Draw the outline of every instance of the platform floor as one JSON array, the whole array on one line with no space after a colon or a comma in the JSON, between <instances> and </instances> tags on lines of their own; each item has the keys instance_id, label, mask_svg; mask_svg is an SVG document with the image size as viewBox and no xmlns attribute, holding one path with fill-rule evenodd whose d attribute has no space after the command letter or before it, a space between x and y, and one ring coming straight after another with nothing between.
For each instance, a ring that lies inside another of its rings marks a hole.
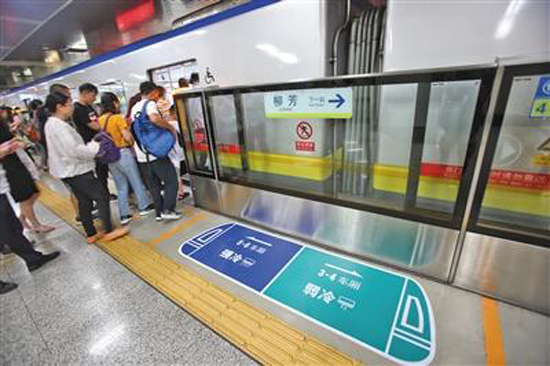
<instances>
[{"instance_id":1,"label":"platform floor","mask_svg":"<svg viewBox=\"0 0 550 366\"><path fill-rule=\"evenodd\" d=\"M332 363L392 364L391 362L328 331L309 326L306 321L295 314L279 314L258 298L229 286L214 273L198 268L176 252L182 242L210 227L234 220L186 205L182 207L186 216L182 220L168 224L155 222L152 218L131 223L131 237L162 257L208 281L228 293L262 312L270 313L298 331L292 334L300 354L296 357L281 344L280 360L261 357L261 349L255 354L254 342L242 341L245 333L253 338L255 333L248 330L245 320L234 338L219 330L215 318L211 325L190 308L186 309L185 302L178 304L177 296L168 298L163 288L165 282L158 281L160 292L149 284L156 282L146 278L148 273L136 271L150 283L145 282L117 261L125 253L86 244L83 235L71 225L59 217L61 211L51 202L45 202L49 208L39 204L38 213L44 221L57 227L57 231L35 239L41 251L61 250L63 256L32 274L28 273L20 260L12 255L3 256L0 265L0 279L17 282L20 286L18 290L0 297L0 365L53 364L156 364L233 365L276 362L309 364ZM413 276L425 288L434 309L437 331L437 352L432 364L445 365L550 365L550 319L545 316L442 284ZM54 180L46 180L47 186L62 198L66 194L64 187ZM277 319L260 314L260 318L272 323ZM267 325L259 324L258 329L267 329ZM339 357L338 352L348 356Z\"/></svg>"},{"instance_id":2,"label":"platform floor","mask_svg":"<svg viewBox=\"0 0 550 366\"><path fill-rule=\"evenodd\" d=\"M38 213L45 222L58 228L52 233L41 237L36 236L38 250L48 252L54 250L62 250L62 256L31 274L17 257L10 255L2 257L0 278L18 283L19 289L0 297L0 365L77 364L142 364L157 365L178 364L201 365L252 365L257 363L179 307L97 247L86 243L82 235L42 206L38 204Z\"/></svg>"}]
</instances>

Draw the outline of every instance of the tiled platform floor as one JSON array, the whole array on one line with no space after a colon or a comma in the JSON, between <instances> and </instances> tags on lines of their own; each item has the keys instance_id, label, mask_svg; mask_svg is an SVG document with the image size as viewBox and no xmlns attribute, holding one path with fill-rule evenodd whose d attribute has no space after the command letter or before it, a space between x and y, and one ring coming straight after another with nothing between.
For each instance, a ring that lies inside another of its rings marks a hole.
<instances>
[{"instance_id":1,"label":"tiled platform floor","mask_svg":"<svg viewBox=\"0 0 550 366\"><path fill-rule=\"evenodd\" d=\"M43 251L62 250L62 256L30 275L21 260L12 255L3 256L0 267L0 279L17 282L20 286L16 291L0 296L0 365L85 364L132 364L165 365L169 364L212 365L251 365L255 362L118 263L97 247L88 245L81 235L46 209L39 206L38 213L44 221L57 227L56 232L37 238L36 249Z\"/></svg>"}]
</instances>

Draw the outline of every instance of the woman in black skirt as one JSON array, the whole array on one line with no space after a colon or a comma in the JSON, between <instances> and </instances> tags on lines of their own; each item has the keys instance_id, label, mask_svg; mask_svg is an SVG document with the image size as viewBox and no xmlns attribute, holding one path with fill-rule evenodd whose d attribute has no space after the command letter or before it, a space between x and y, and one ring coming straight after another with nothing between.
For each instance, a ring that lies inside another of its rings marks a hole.
<instances>
[{"instance_id":1,"label":"woman in black skirt","mask_svg":"<svg viewBox=\"0 0 550 366\"><path fill-rule=\"evenodd\" d=\"M39 191L30 172L20 159L17 154L10 154L0 160L6 172L6 177L10 186L10 193L13 199L20 204L21 213L19 218L24 226L29 228L34 231L43 233L53 231L54 227L43 225L37 220L34 210L34 204L39 196ZM15 138L10 129L11 118L9 109L3 107L0 113L0 143L9 141ZM30 223L30 227L27 223L27 218Z\"/></svg>"}]
</instances>

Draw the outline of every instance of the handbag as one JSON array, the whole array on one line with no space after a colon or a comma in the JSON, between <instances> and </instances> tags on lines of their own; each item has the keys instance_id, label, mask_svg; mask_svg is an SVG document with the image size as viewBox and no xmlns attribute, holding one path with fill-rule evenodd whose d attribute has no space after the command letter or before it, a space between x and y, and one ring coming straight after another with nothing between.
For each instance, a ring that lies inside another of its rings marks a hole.
<instances>
[{"instance_id":1,"label":"handbag","mask_svg":"<svg viewBox=\"0 0 550 366\"><path fill-rule=\"evenodd\" d=\"M120 158L120 149L115 145L111 135L107 132L109 119L112 115L110 114L107 118L104 129L98 132L94 138L94 140L98 141L100 145L98 154L96 156L97 161L103 164L109 164L117 162Z\"/></svg>"}]
</instances>

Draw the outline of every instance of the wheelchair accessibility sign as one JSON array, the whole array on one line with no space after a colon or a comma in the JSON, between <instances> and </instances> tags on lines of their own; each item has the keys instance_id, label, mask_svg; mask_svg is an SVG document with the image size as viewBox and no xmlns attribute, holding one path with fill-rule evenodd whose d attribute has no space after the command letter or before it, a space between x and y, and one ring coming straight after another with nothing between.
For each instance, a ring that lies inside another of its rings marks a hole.
<instances>
[{"instance_id":1,"label":"wheelchair accessibility sign","mask_svg":"<svg viewBox=\"0 0 550 366\"><path fill-rule=\"evenodd\" d=\"M550 77L541 77L535 94L533 103L530 114L530 118L550 118Z\"/></svg>"},{"instance_id":2,"label":"wheelchair accessibility sign","mask_svg":"<svg viewBox=\"0 0 550 366\"><path fill-rule=\"evenodd\" d=\"M242 285L327 329L384 357L400 364L429 364L434 357L436 346L435 322L429 299L420 284L410 277L396 273L277 236L237 223L229 223L210 229L183 243L179 249L181 254L235 282Z\"/></svg>"}]
</instances>

